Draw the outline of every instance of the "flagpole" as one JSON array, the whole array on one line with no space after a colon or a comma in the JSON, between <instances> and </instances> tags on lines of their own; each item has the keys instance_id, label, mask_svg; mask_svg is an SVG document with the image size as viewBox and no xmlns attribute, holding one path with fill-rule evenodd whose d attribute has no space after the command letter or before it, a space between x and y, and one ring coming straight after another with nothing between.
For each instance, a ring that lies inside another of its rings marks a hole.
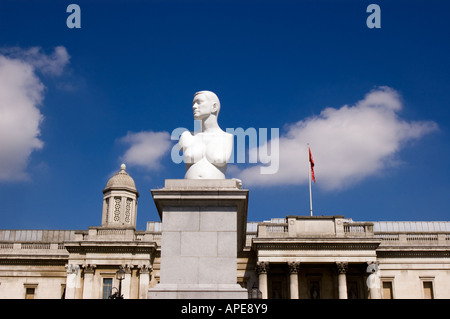
<instances>
[{"instance_id":1,"label":"flagpole","mask_svg":"<svg viewBox=\"0 0 450 319\"><path fill-rule=\"evenodd\" d=\"M311 181L312 177L311 172L310 152L309 143L307 144L308 148L308 158L309 176L309 186L310 204L310 216L313 216L312 199L312 188Z\"/></svg>"}]
</instances>

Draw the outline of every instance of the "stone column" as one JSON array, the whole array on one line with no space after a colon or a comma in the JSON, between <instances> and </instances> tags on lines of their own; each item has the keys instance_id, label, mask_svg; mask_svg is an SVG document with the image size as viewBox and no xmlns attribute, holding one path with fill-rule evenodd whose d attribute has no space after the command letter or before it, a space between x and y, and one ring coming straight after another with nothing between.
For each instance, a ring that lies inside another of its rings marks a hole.
<instances>
[{"instance_id":1,"label":"stone column","mask_svg":"<svg viewBox=\"0 0 450 319\"><path fill-rule=\"evenodd\" d=\"M76 297L76 293L78 278L79 268L81 268L77 265L71 264L65 265L67 274L66 285L66 291L65 298L68 299L75 299Z\"/></svg>"},{"instance_id":2,"label":"stone column","mask_svg":"<svg viewBox=\"0 0 450 319\"><path fill-rule=\"evenodd\" d=\"M379 299L381 298L380 285L380 276L379 271L378 262L368 262L367 273L369 273L369 275L366 281L368 289L369 289L369 295L370 299Z\"/></svg>"},{"instance_id":3,"label":"stone column","mask_svg":"<svg viewBox=\"0 0 450 319\"><path fill-rule=\"evenodd\" d=\"M152 266L144 265L143 265L139 267L139 299L147 299L148 290L149 288L150 274L152 270Z\"/></svg>"},{"instance_id":4,"label":"stone column","mask_svg":"<svg viewBox=\"0 0 450 319\"><path fill-rule=\"evenodd\" d=\"M93 284L94 280L95 265L87 264L89 265L83 265L84 270L84 274L83 295L83 299L94 299L95 297L94 292L94 288Z\"/></svg>"},{"instance_id":5,"label":"stone column","mask_svg":"<svg viewBox=\"0 0 450 319\"><path fill-rule=\"evenodd\" d=\"M268 299L268 290L267 277L267 273L269 269L269 263L267 262L257 262L256 269L256 271L259 277L259 290L261 291L262 295L262 299Z\"/></svg>"},{"instance_id":6,"label":"stone column","mask_svg":"<svg viewBox=\"0 0 450 319\"><path fill-rule=\"evenodd\" d=\"M122 279L122 290L123 298L126 299L130 299L131 281L131 266L129 265L123 265L123 269L125 270L125 277L123 281Z\"/></svg>"},{"instance_id":7,"label":"stone column","mask_svg":"<svg viewBox=\"0 0 450 319\"><path fill-rule=\"evenodd\" d=\"M348 269L348 263L346 262L337 262L338 274L338 281L339 299L348 299L347 290L346 273Z\"/></svg>"},{"instance_id":8,"label":"stone column","mask_svg":"<svg viewBox=\"0 0 450 319\"><path fill-rule=\"evenodd\" d=\"M288 262L290 277L290 299L298 299L299 297L298 275L299 268L300 266L300 262Z\"/></svg>"}]
</instances>

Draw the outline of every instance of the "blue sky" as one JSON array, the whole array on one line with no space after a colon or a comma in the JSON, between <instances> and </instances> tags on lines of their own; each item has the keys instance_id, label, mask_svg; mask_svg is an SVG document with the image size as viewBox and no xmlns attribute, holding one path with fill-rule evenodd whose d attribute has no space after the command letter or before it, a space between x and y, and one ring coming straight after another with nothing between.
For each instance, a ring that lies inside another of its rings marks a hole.
<instances>
[{"instance_id":1,"label":"blue sky","mask_svg":"<svg viewBox=\"0 0 450 319\"><path fill-rule=\"evenodd\" d=\"M448 14L450 7L447 1L268 1L77 1L17 1L1 0L0 5L0 179L0 227L8 229L82 229L101 225L102 191L110 177L125 163L140 192L137 229L145 229L146 221L159 220L149 189L162 188L165 179L184 178L184 165L173 163L169 152L176 143L168 138L175 128L184 127L193 130L191 99L196 91L213 90L222 101L219 124L222 128L278 128L280 168L278 174L261 176L258 163L230 164L227 177L242 178L244 188L250 189L248 221L259 221L291 215L309 215L306 143L310 143L315 162L316 182L313 186L314 215L340 215L360 221L405 220L449 220L450 195L450 52ZM81 29L68 29L66 8L72 2L81 7ZM381 28L368 29L366 8L373 2L381 8ZM136 157L129 152L134 146L143 152Z\"/></svg>"}]
</instances>

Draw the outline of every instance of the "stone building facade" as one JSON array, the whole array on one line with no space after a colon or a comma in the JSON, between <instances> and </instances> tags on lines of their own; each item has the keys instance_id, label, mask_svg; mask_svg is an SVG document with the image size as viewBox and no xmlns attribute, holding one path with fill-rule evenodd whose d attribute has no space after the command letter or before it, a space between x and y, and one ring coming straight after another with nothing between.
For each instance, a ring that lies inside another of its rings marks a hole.
<instances>
[{"instance_id":1,"label":"stone building facade","mask_svg":"<svg viewBox=\"0 0 450 319\"><path fill-rule=\"evenodd\" d=\"M450 298L450 222L378 222L356 222L343 216L289 216L262 222L247 222L246 242L244 248L238 255L236 282L250 292L259 291L260 297L271 299L369 299ZM0 299L22 299L26 298L47 299L97 299L108 298L120 287L124 299L146 299L148 290L158 284L160 277L161 241L161 222L148 222L145 232L136 230L137 203L139 195L134 182L123 165L118 173L109 180L103 192L104 196L101 226L91 227L87 230L0 230ZM125 273L120 281L115 274L121 269Z\"/></svg>"}]
</instances>

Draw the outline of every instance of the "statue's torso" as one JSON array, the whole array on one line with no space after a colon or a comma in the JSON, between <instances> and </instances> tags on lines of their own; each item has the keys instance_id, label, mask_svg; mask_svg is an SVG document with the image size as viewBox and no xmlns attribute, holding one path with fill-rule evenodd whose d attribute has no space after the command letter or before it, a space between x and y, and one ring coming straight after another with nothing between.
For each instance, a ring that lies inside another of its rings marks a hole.
<instances>
[{"instance_id":1,"label":"statue's torso","mask_svg":"<svg viewBox=\"0 0 450 319\"><path fill-rule=\"evenodd\" d=\"M180 140L180 146L183 150L186 167L185 179L225 179L226 165L232 151L233 137L231 134L223 132L215 133L198 133L192 136L189 132L185 132Z\"/></svg>"}]
</instances>

